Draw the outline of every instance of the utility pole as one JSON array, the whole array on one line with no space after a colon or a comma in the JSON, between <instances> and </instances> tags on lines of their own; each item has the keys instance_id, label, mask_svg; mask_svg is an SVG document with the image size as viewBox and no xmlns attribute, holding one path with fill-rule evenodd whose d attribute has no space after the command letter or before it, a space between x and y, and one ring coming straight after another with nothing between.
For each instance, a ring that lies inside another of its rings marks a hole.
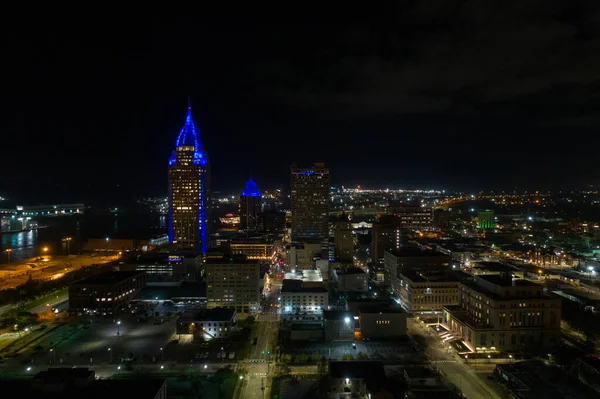
<instances>
[{"instance_id":1,"label":"utility pole","mask_svg":"<svg viewBox=\"0 0 600 399\"><path fill-rule=\"evenodd\" d=\"M265 391L264 380L265 379L261 377L261 384L262 398L264 399Z\"/></svg>"}]
</instances>

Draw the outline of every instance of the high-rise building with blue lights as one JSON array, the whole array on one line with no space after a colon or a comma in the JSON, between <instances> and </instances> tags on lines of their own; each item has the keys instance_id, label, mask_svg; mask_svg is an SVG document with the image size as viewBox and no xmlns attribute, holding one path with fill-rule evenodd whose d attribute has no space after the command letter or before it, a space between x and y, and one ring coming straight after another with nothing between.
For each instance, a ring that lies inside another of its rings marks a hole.
<instances>
[{"instance_id":1,"label":"high-rise building with blue lights","mask_svg":"<svg viewBox=\"0 0 600 399\"><path fill-rule=\"evenodd\" d=\"M169 238L179 249L191 249L199 253L205 253L207 248L209 233L208 219L209 197L209 162L206 154L199 139L199 131L193 122L190 105L188 107L185 123L177 138L175 148L169 161L168 173L169 179Z\"/></svg>"},{"instance_id":2,"label":"high-rise building with blue lights","mask_svg":"<svg viewBox=\"0 0 600 399\"><path fill-rule=\"evenodd\" d=\"M261 208L261 202L262 196L255 182L251 179L246 182L245 188L240 195L240 229L247 231L257 230Z\"/></svg>"}]
</instances>

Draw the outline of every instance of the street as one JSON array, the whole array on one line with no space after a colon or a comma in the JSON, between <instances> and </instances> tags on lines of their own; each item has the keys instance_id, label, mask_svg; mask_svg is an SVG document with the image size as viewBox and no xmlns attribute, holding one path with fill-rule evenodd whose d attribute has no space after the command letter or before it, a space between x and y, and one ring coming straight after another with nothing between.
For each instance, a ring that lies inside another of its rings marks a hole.
<instances>
[{"instance_id":1,"label":"street","mask_svg":"<svg viewBox=\"0 0 600 399\"><path fill-rule=\"evenodd\" d=\"M462 391L464 396L468 398L482 398L505 399L506 395L500 389L496 389L488 385L486 380L482 379L480 375L476 374L472 369L465 365L463 361L458 359L458 355L454 355L441 345L437 338L430 334L422 328L419 322L414 319L409 319L408 328L410 335L420 335L425 338L427 345L426 353L430 360L433 367L446 377L446 379ZM489 368L490 375L493 368Z\"/></svg>"},{"instance_id":2,"label":"street","mask_svg":"<svg viewBox=\"0 0 600 399\"><path fill-rule=\"evenodd\" d=\"M237 398L251 399L269 398L270 394L271 382L272 376L275 371L274 361L276 356L275 349L278 345L279 317L277 311L277 301L280 290L280 285L273 284L271 290L265 293L265 300L264 313L257 316L256 336L257 342L251 349L247 360L244 365L247 371L247 373L237 389Z\"/></svg>"}]
</instances>

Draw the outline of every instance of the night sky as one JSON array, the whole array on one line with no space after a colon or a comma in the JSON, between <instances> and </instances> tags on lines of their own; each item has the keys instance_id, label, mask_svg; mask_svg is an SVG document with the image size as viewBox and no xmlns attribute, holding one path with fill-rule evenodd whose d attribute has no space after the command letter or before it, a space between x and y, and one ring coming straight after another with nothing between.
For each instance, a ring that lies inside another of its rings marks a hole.
<instances>
[{"instance_id":1,"label":"night sky","mask_svg":"<svg viewBox=\"0 0 600 399\"><path fill-rule=\"evenodd\" d=\"M275 26L268 14L257 20L250 11L245 17L159 20L140 16L135 20L90 19L76 24L67 12L62 18L31 18L3 27L3 67L0 168L0 195L39 200L95 195L166 195L167 161L184 120L189 95L194 117L212 164L213 189L240 192L246 179L253 177L261 189L289 183L289 167L292 162L308 166L315 161L324 161L331 169L333 184L384 187L466 189L542 189L598 182L597 150L600 121L600 7L596 2L545 0L520 2L440 1L402 1L397 8L362 10L379 17L350 24L334 12L299 11L289 17L295 19Z\"/></svg>"}]
</instances>

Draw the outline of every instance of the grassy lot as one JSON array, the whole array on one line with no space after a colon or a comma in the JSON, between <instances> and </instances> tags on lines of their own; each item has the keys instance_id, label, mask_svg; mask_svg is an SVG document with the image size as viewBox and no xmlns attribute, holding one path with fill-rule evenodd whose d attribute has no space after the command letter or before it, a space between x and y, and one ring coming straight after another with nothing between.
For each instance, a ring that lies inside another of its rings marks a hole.
<instances>
[{"instance_id":1,"label":"grassy lot","mask_svg":"<svg viewBox=\"0 0 600 399\"><path fill-rule=\"evenodd\" d=\"M65 289L58 290L52 293L36 299L29 302L23 305L27 308L30 309L34 307L49 303L50 302L54 302L57 298L58 297L62 297L67 295L68 293L68 288L63 288Z\"/></svg>"}]
</instances>

